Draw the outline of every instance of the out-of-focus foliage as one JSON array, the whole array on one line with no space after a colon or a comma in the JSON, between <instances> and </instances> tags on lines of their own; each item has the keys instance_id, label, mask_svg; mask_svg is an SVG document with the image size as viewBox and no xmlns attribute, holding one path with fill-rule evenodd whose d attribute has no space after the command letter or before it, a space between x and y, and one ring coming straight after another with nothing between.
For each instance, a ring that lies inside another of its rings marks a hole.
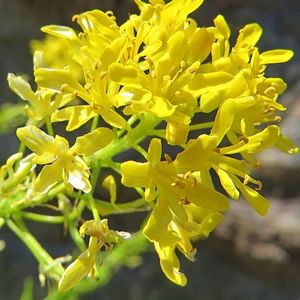
<instances>
[{"instance_id":1,"label":"out-of-focus foliage","mask_svg":"<svg viewBox=\"0 0 300 300\"><path fill-rule=\"evenodd\" d=\"M7 104L2 104L0 107L0 134L3 134L12 131L17 127L20 126L26 122L26 117L24 111L24 106L20 104L15 104L5 103Z\"/></svg>"}]
</instances>

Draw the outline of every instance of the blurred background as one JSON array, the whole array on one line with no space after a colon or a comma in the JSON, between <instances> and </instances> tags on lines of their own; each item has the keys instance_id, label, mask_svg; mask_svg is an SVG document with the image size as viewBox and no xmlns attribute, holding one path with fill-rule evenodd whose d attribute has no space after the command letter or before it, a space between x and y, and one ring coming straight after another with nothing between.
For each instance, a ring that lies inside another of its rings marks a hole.
<instances>
[{"instance_id":1,"label":"blurred background","mask_svg":"<svg viewBox=\"0 0 300 300\"><path fill-rule=\"evenodd\" d=\"M178 287L169 282L162 274L156 254L150 251L142 256L143 260L142 264L134 269L122 267L107 285L79 299L137 299L158 300L162 299L241 300L296 300L300 298L300 155L288 156L273 150L261 153L262 169L255 175L264 182L264 194L271 200L271 208L269 214L263 218L258 217L243 200L233 203L223 222L208 240L197 242L198 252L194 264L182 259L182 269L188 277L188 285L184 288ZM299 146L300 140L300 0L206 0L194 17L200 26L209 26L218 14L224 14L232 30L233 41L241 27L248 23L258 22L265 30L259 45L261 51L276 48L290 48L296 53L290 63L271 66L268 71L269 76L282 77L288 84L288 89L280 99L288 107L288 111L283 113L282 129ZM0 0L0 101L16 103L18 99L9 91L6 79L8 73L27 74L32 80L32 60L29 48L29 40L40 39L44 36L39 30L41 26L50 24L71 25L71 16L89 9L113 10L120 25L130 14L137 11L133 0ZM47 293L47 288L40 288L38 281L38 266L31 254L15 236L4 228L0 232L0 239L5 241L6 247L0 254L0 300L12 300L19 299L22 292L24 277L33 276L35 299L43 299ZM62 228L28 224L39 240L54 257L71 250L72 245L62 237ZM10 154L15 153L18 144L13 131L0 135L0 159L1 165ZM0 112L0 123L10 122ZM140 222L141 218L135 217L132 222Z\"/></svg>"}]
</instances>

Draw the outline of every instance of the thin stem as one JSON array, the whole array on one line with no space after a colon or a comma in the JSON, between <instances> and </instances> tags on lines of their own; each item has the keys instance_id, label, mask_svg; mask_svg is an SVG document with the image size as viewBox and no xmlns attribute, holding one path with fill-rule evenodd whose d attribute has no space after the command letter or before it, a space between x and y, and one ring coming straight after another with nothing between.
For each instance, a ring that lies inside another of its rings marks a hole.
<instances>
[{"instance_id":1,"label":"thin stem","mask_svg":"<svg viewBox=\"0 0 300 300\"><path fill-rule=\"evenodd\" d=\"M21 212L20 213L21 217L23 217L32 221L44 223L53 224L59 224L64 223L64 217L62 216L54 216L44 215L28 212L23 211Z\"/></svg>"},{"instance_id":2,"label":"thin stem","mask_svg":"<svg viewBox=\"0 0 300 300\"><path fill-rule=\"evenodd\" d=\"M75 224L72 219L68 219L68 222L69 232L72 239L80 251L82 252L87 249L83 239L81 237L76 227L75 228Z\"/></svg>"},{"instance_id":3,"label":"thin stem","mask_svg":"<svg viewBox=\"0 0 300 300\"><path fill-rule=\"evenodd\" d=\"M54 260L39 243L35 238L28 230L20 217L16 217L14 222L10 219L7 220L6 223L8 226L28 248L39 262L42 267L46 267L54 262ZM59 280L64 270L60 264L58 264L48 273L53 279Z\"/></svg>"},{"instance_id":4,"label":"thin stem","mask_svg":"<svg viewBox=\"0 0 300 300\"><path fill-rule=\"evenodd\" d=\"M94 218L94 220L99 221L100 221L100 219L99 212L98 212L94 197L93 196L90 192L86 197L87 199L91 210Z\"/></svg>"},{"instance_id":5,"label":"thin stem","mask_svg":"<svg viewBox=\"0 0 300 300\"><path fill-rule=\"evenodd\" d=\"M93 118L91 127L90 131L92 131L96 129L98 127L99 115L97 115Z\"/></svg>"},{"instance_id":6,"label":"thin stem","mask_svg":"<svg viewBox=\"0 0 300 300\"><path fill-rule=\"evenodd\" d=\"M111 161L106 161L104 165L103 163L102 166L104 168L109 168L116 172L117 173L121 175L121 163L110 160Z\"/></svg>"},{"instance_id":7,"label":"thin stem","mask_svg":"<svg viewBox=\"0 0 300 300\"><path fill-rule=\"evenodd\" d=\"M166 130L164 129L155 129L150 131L149 130L149 135L158 137L164 139L165 139L166 134Z\"/></svg>"},{"instance_id":8,"label":"thin stem","mask_svg":"<svg viewBox=\"0 0 300 300\"><path fill-rule=\"evenodd\" d=\"M25 144L21 142L19 147L18 152L23 153L24 153L25 149L26 149L26 145Z\"/></svg>"},{"instance_id":9,"label":"thin stem","mask_svg":"<svg viewBox=\"0 0 300 300\"><path fill-rule=\"evenodd\" d=\"M134 115L130 117L126 124L124 128L118 131L118 135L119 139L127 130L128 132L132 130L132 127L131 126L140 118L136 115Z\"/></svg>"},{"instance_id":10,"label":"thin stem","mask_svg":"<svg viewBox=\"0 0 300 300\"><path fill-rule=\"evenodd\" d=\"M212 128L214 124L214 122L207 122L198 124L190 125L190 131L192 131L202 129Z\"/></svg>"},{"instance_id":11,"label":"thin stem","mask_svg":"<svg viewBox=\"0 0 300 300\"><path fill-rule=\"evenodd\" d=\"M97 209L100 213L102 215L110 215L117 214L132 213L144 211L148 210L148 203L143 199L145 198L139 198L139 199L132 201L131 201L127 203L113 204L109 202L101 200L95 200Z\"/></svg>"},{"instance_id":12,"label":"thin stem","mask_svg":"<svg viewBox=\"0 0 300 300\"><path fill-rule=\"evenodd\" d=\"M147 152L139 145L133 145L132 147L138 152L147 160L147 156L148 156Z\"/></svg>"},{"instance_id":13,"label":"thin stem","mask_svg":"<svg viewBox=\"0 0 300 300\"><path fill-rule=\"evenodd\" d=\"M97 184L97 182L100 172L101 169L99 161L98 161L94 163L92 168L93 168L92 176L90 181L92 186L92 192L94 191Z\"/></svg>"},{"instance_id":14,"label":"thin stem","mask_svg":"<svg viewBox=\"0 0 300 300\"><path fill-rule=\"evenodd\" d=\"M47 117L46 120L46 127L49 135L54 136L54 133L51 121L49 117Z\"/></svg>"},{"instance_id":15,"label":"thin stem","mask_svg":"<svg viewBox=\"0 0 300 300\"><path fill-rule=\"evenodd\" d=\"M86 206L86 204L84 200L85 199L80 199L81 201L80 200L76 208L74 208L72 212L68 213L68 218L69 220L73 220L81 217L83 211ZM80 195L81 197L83 196L81 195Z\"/></svg>"},{"instance_id":16,"label":"thin stem","mask_svg":"<svg viewBox=\"0 0 300 300\"><path fill-rule=\"evenodd\" d=\"M133 144L137 144L143 140L148 134L160 121L160 120L153 116L148 114L136 127L121 139L116 139L112 141L109 145L102 149L98 151L89 157L88 161L89 165L92 161L102 160L100 161L105 161L112 158L117 154L127 150L131 148Z\"/></svg>"}]
</instances>

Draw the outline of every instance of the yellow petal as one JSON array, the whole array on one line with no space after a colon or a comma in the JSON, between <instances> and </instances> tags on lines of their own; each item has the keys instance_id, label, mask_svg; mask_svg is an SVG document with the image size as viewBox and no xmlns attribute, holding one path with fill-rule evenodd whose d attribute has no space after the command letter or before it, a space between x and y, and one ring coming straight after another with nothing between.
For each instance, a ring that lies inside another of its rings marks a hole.
<instances>
[{"instance_id":1,"label":"yellow petal","mask_svg":"<svg viewBox=\"0 0 300 300\"><path fill-rule=\"evenodd\" d=\"M217 29L222 36L226 39L228 39L230 36L230 29L225 19L222 15L218 15L214 20L214 23L217 28Z\"/></svg>"},{"instance_id":2,"label":"yellow petal","mask_svg":"<svg viewBox=\"0 0 300 300\"><path fill-rule=\"evenodd\" d=\"M100 10L95 9L95 10L88 11L83 13L82 14L73 16L73 20L76 20L85 32L91 33L94 31L101 33L106 33L108 34L115 29L116 29L116 24L113 18L111 17L106 13Z\"/></svg>"},{"instance_id":3,"label":"yellow petal","mask_svg":"<svg viewBox=\"0 0 300 300\"><path fill-rule=\"evenodd\" d=\"M159 241L167 230L167 228L172 219L172 215L170 211L168 206L168 202L164 199L159 198L143 230L144 235L151 241Z\"/></svg>"},{"instance_id":4,"label":"yellow petal","mask_svg":"<svg viewBox=\"0 0 300 300\"><path fill-rule=\"evenodd\" d=\"M102 127L103 128L98 128L91 132L77 138L75 143L73 147L70 148L70 150L78 155L90 155L97 151L106 146L110 143L114 136L113 132L110 129Z\"/></svg>"},{"instance_id":5,"label":"yellow petal","mask_svg":"<svg viewBox=\"0 0 300 300\"><path fill-rule=\"evenodd\" d=\"M102 245L97 238L91 236L88 249L81 253L77 259L67 267L60 280L58 286L59 291L62 293L68 291L76 285L86 276L91 272L95 261L95 256L99 249Z\"/></svg>"},{"instance_id":6,"label":"yellow petal","mask_svg":"<svg viewBox=\"0 0 300 300\"><path fill-rule=\"evenodd\" d=\"M278 139L275 143L275 147L284 152L290 154L297 154L299 150L299 148L286 136L282 134L281 133Z\"/></svg>"},{"instance_id":7,"label":"yellow petal","mask_svg":"<svg viewBox=\"0 0 300 300\"><path fill-rule=\"evenodd\" d=\"M21 142L25 144L28 148L34 152L39 155L43 155L45 152L52 153L55 155L56 148L53 143L54 142L54 138L33 125L29 125L25 127L18 128L16 133Z\"/></svg>"},{"instance_id":8,"label":"yellow petal","mask_svg":"<svg viewBox=\"0 0 300 300\"><path fill-rule=\"evenodd\" d=\"M62 168L59 162L57 162L57 161L50 165L44 166L40 173L34 182L34 191L38 193L45 193L53 186L62 179Z\"/></svg>"},{"instance_id":9,"label":"yellow petal","mask_svg":"<svg viewBox=\"0 0 300 300\"><path fill-rule=\"evenodd\" d=\"M185 144L188 136L189 130L189 125L187 124L169 121L167 123L166 132L166 136L167 142L171 145L181 145Z\"/></svg>"},{"instance_id":10,"label":"yellow petal","mask_svg":"<svg viewBox=\"0 0 300 300\"><path fill-rule=\"evenodd\" d=\"M210 213L203 219L199 226L198 231L201 235L201 236L208 237L208 236L212 230L214 230L217 225L222 221L223 217L224 216L220 213Z\"/></svg>"},{"instance_id":11,"label":"yellow petal","mask_svg":"<svg viewBox=\"0 0 300 300\"><path fill-rule=\"evenodd\" d=\"M110 198L110 202L114 204L116 200L117 196L117 188L115 179L112 175L108 175L103 181L101 185L109 191Z\"/></svg>"},{"instance_id":12,"label":"yellow petal","mask_svg":"<svg viewBox=\"0 0 300 300\"><path fill-rule=\"evenodd\" d=\"M194 205L208 209L212 211L224 211L228 209L229 207L229 200L222 194L216 191L211 189L200 183L197 183L195 187L189 187L185 190L185 194L188 200L194 204Z\"/></svg>"},{"instance_id":13,"label":"yellow petal","mask_svg":"<svg viewBox=\"0 0 300 300\"><path fill-rule=\"evenodd\" d=\"M147 158L148 160L151 164L153 166L161 161L161 157L162 149L161 140L157 138L152 138L152 139L149 146L148 151L148 156Z\"/></svg>"},{"instance_id":14,"label":"yellow petal","mask_svg":"<svg viewBox=\"0 0 300 300\"><path fill-rule=\"evenodd\" d=\"M213 34L209 32L206 28L197 28L189 40L189 47L187 60L191 62L194 62L198 60L202 61L206 59L209 54L211 50L212 43L214 42L214 38Z\"/></svg>"},{"instance_id":15,"label":"yellow petal","mask_svg":"<svg viewBox=\"0 0 300 300\"><path fill-rule=\"evenodd\" d=\"M209 113L218 108L220 104L224 101L224 93L221 89L221 91L217 90L215 91L213 90L209 92L202 95L201 94L200 103L200 109L205 113Z\"/></svg>"},{"instance_id":16,"label":"yellow petal","mask_svg":"<svg viewBox=\"0 0 300 300\"><path fill-rule=\"evenodd\" d=\"M168 23L176 22L183 22L189 14L196 10L203 2L205 0L177 0L175 1L171 1L165 5L165 6L162 12L162 21L164 26L168 26Z\"/></svg>"},{"instance_id":17,"label":"yellow petal","mask_svg":"<svg viewBox=\"0 0 300 300\"><path fill-rule=\"evenodd\" d=\"M174 162L174 166L182 172L192 171L196 171L201 169L206 162L207 162L208 158L215 154L214 150L217 146L217 137L213 136L202 134L195 140L189 144L185 150L178 154Z\"/></svg>"},{"instance_id":18,"label":"yellow petal","mask_svg":"<svg viewBox=\"0 0 300 300\"><path fill-rule=\"evenodd\" d=\"M144 79L146 75L141 74L140 70L136 66L132 65L128 65L124 66L119 63L114 63L109 66L109 77L114 81L122 85L123 85L136 88L141 88L146 87L142 85L145 81L145 79Z\"/></svg>"},{"instance_id":19,"label":"yellow petal","mask_svg":"<svg viewBox=\"0 0 300 300\"><path fill-rule=\"evenodd\" d=\"M199 8L202 4L205 1L203 0L185 0L183 5L180 7L180 11L186 15L186 16L188 15ZM180 2L178 1L173 1L176 2Z\"/></svg>"},{"instance_id":20,"label":"yellow petal","mask_svg":"<svg viewBox=\"0 0 300 300\"><path fill-rule=\"evenodd\" d=\"M260 132L247 138L248 140L246 144L243 148L245 148L248 153L256 153L264 150L274 145L275 141L276 142L280 135L280 128L275 125L271 125L266 128Z\"/></svg>"},{"instance_id":21,"label":"yellow petal","mask_svg":"<svg viewBox=\"0 0 300 300\"><path fill-rule=\"evenodd\" d=\"M126 120L118 113L112 109L102 109L104 110L100 110L100 114L103 119L106 122L112 126L118 128L122 128L125 126L126 122Z\"/></svg>"},{"instance_id":22,"label":"yellow petal","mask_svg":"<svg viewBox=\"0 0 300 300\"><path fill-rule=\"evenodd\" d=\"M149 181L150 171L150 164L148 163L140 163L132 161L128 161L121 164L122 182L125 186L134 187L143 187L147 185Z\"/></svg>"},{"instance_id":23,"label":"yellow petal","mask_svg":"<svg viewBox=\"0 0 300 300\"><path fill-rule=\"evenodd\" d=\"M167 50L168 48L167 54L161 59L157 62L157 65L155 70L156 72L157 79L160 83L161 82L163 81L166 74L170 74L174 68L179 65L183 58L185 54L185 48L187 44L186 38L184 32L182 31L178 31L172 35L168 40L167 45L168 45Z\"/></svg>"},{"instance_id":24,"label":"yellow petal","mask_svg":"<svg viewBox=\"0 0 300 300\"><path fill-rule=\"evenodd\" d=\"M37 101L37 97L36 96L32 90L30 84L26 81L20 76L15 76L14 74L10 73L9 73L7 77L8 83L11 90L19 96L22 100L26 100L31 102L35 102Z\"/></svg>"},{"instance_id":25,"label":"yellow petal","mask_svg":"<svg viewBox=\"0 0 300 300\"><path fill-rule=\"evenodd\" d=\"M231 127L235 117L239 116L239 111L252 106L254 103L254 98L250 96L248 97L243 97L239 98L227 99L220 107L217 113L215 120L214 125L211 131L211 135L215 135L217 138L218 145L220 143L227 132Z\"/></svg>"},{"instance_id":26,"label":"yellow petal","mask_svg":"<svg viewBox=\"0 0 300 300\"><path fill-rule=\"evenodd\" d=\"M70 39L72 40L76 40L78 39L76 33L72 28L65 26L51 25L47 25L49 26L43 26L40 30L46 33L57 37Z\"/></svg>"},{"instance_id":27,"label":"yellow petal","mask_svg":"<svg viewBox=\"0 0 300 300\"><path fill-rule=\"evenodd\" d=\"M251 136L245 138L245 141L241 141L241 142L234 145L222 148L220 148L220 153L223 154L233 154L243 152L252 153L256 153L268 148L272 146L276 142L279 137L280 133L280 128L275 125L271 125L266 128L260 132Z\"/></svg>"},{"instance_id":28,"label":"yellow petal","mask_svg":"<svg viewBox=\"0 0 300 300\"><path fill-rule=\"evenodd\" d=\"M265 198L256 191L244 184L237 178L233 175L234 182L235 184L241 192L248 202L256 211L259 215L263 216L267 214L270 204Z\"/></svg>"},{"instance_id":29,"label":"yellow petal","mask_svg":"<svg viewBox=\"0 0 300 300\"><path fill-rule=\"evenodd\" d=\"M90 106L86 105L79 105L75 106L72 106L64 108L56 112L51 115L51 122L59 122L68 120L68 124L66 128L67 131L72 131L80 127L87 122L96 115L96 114Z\"/></svg>"},{"instance_id":30,"label":"yellow petal","mask_svg":"<svg viewBox=\"0 0 300 300\"><path fill-rule=\"evenodd\" d=\"M37 68L34 73L36 82L39 86L48 88L57 92L61 92L62 85L68 85L71 89L71 91L75 91L79 94L77 95L88 102L90 98L87 92L79 82L74 78L69 70L59 69Z\"/></svg>"},{"instance_id":31,"label":"yellow petal","mask_svg":"<svg viewBox=\"0 0 300 300\"><path fill-rule=\"evenodd\" d=\"M237 48L247 46L252 47L256 45L262 34L262 29L258 24L254 23L253 24L249 24L247 25L239 31L239 35L237 40L236 45Z\"/></svg>"},{"instance_id":32,"label":"yellow petal","mask_svg":"<svg viewBox=\"0 0 300 300\"><path fill-rule=\"evenodd\" d=\"M159 242L159 244L161 248L166 247L174 246L180 241L180 237L173 231L166 231L161 238Z\"/></svg>"},{"instance_id":33,"label":"yellow petal","mask_svg":"<svg viewBox=\"0 0 300 300\"><path fill-rule=\"evenodd\" d=\"M63 293L71 289L72 288L82 280L91 270L93 266L93 261L91 262L90 256L88 250L86 250L71 264L69 265L63 274L58 284L58 286L59 292Z\"/></svg>"},{"instance_id":34,"label":"yellow petal","mask_svg":"<svg viewBox=\"0 0 300 300\"><path fill-rule=\"evenodd\" d=\"M187 222L188 220L188 216L183 205L180 203L180 199L178 195L175 195L168 191L166 195L166 191L164 191L164 195L160 197L164 197L164 198L168 203L169 207L176 217L182 221L183 222ZM179 192L178 194L180 194Z\"/></svg>"},{"instance_id":35,"label":"yellow petal","mask_svg":"<svg viewBox=\"0 0 300 300\"><path fill-rule=\"evenodd\" d=\"M235 200L239 198L239 193L234 184L231 178L228 174L228 173L221 169L217 169L217 173L219 177L221 183L223 187L230 197Z\"/></svg>"},{"instance_id":36,"label":"yellow petal","mask_svg":"<svg viewBox=\"0 0 300 300\"><path fill-rule=\"evenodd\" d=\"M164 247L160 248L159 243L154 243L157 254L158 253L160 260L160 264L163 271L167 278L176 284L181 286L185 286L187 282L187 280L184 274L179 271L180 265L179 261L175 253L175 249L172 247Z\"/></svg>"},{"instance_id":37,"label":"yellow petal","mask_svg":"<svg viewBox=\"0 0 300 300\"><path fill-rule=\"evenodd\" d=\"M230 74L226 72L222 71L218 71L218 72L196 74L190 82L188 86L189 89L200 95L201 94L207 91L213 87L215 91L215 89L219 89L223 88L225 84L232 80L234 77Z\"/></svg>"},{"instance_id":38,"label":"yellow petal","mask_svg":"<svg viewBox=\"0 0 300 300\"><path fill-rule=\"evenodd\" d=\"M146 104L145 110L152 113L159 118L163 118L171 116L174 112L176 107L169 102L167 98L163 97L161 97L153 96Z\"/></svg>"},{"instance_id":39,"label":"yellow petal","mask_svg":"<svg viewBox=\"0 0 300 300\"><path fill-rule=\"evenodd\" d=\"M260 63L261 65L277 63L281 63L289 61L293 56L294 55L293 51L285 49L275 49L277 50L272 50L261 53L259 57L260 57Z\"/></svg>"}]
</instances>

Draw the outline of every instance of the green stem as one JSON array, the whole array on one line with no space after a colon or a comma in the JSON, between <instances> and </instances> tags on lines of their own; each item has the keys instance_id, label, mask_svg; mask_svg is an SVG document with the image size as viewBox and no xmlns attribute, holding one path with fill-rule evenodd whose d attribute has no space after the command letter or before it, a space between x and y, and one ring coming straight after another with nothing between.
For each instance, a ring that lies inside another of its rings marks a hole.
<instances>
[{"instance_id":1,"label":"green stem","mask_svg":"<svg viewBox=\"0 0 300 300\"><path fill-rule=\"evenodd\" d=\"M94 220L99 221L100 221L100 219L99 212L98 212L94 197L93 196L90 192L86 197L88 201L88 203L92 212Z\"/></svg>"},{"instance_id":2,"label":"green stem","mask_svg":"<svg viewBox=\"0 0 300 300\"><path fill-rule=\"evenodd\" d=\"M81 237L73 221L74 220L68 220L68 222L69 232L72 239L80 251L82 252L86 250L86 246L83 239Z\"/></svg>"},{"instance_id":3,"label":"green stem","mask_svg":"<svg viewBox=\"0 0 300 300\"><path fill-rule=\"evenodd\" d=\"M75 208L74 206L72 211L69 210L69 207L66 207L64 210L65 221L67 222L67 227L68 225L70 235L76 245L81 252L82 252L87 249L83 239L80 235L77 228L76 229L77 224L77 220L81 217L83 211L86 205L84 199L82 199ZM79 200L82 196L80 193L80 195Z\"/></svg>"},{"instance_id":4,"label":"green stem","mask_svg":"<svg viewBox=\"0 0 300 300\"><path fill-rule=\"evenodd\" d=\"M42 268L49 266L51 263L54 266L54 260L39 243L34 237L28 230L20 217L16 217L14 222L10 219L7 220L6 223L8 226L18 237L27 247L32 253L41 265ZM55 279L55 280L59 280L64 270L60 264L58 264L50 270L48 275Z\"/></svg>"},{"instance_id":5,"label":"green stem","mask_svg":"<svg viewBox=\"0 0 300 300\"><path fill-rule=\"evenodd\" d=\"M25 144L21 142L19 147L18 152L23 153L24 153L25 149L26 149L26 145Z\"/></svg>"},{"instance_id":6,"label":"green stem","mask_svg":"<svg viewBox=\"0 0 300 300\"><path fill-rule=\"evenodd\" d=\"M203 129L212 128L214 124L214 122L207 122L198 124L192 125L190 125L190 131L198 130Z\"/></svg>"},{"instance_id":7,"label":"green stem","mask_svg":"<svg viewBox=\"0 0 300 300\"><path fill-rule=\"evenodd\" d=\"M90 180L92 187L92 192L94 191L97 184L97 182L100 172L101 168L99 162L100 161L98 161L94 163L92 167L93 170L91 180Z\"/></svg>"},{"instance_id":8,"label":"green stem","mask_svg":"<svg viewBox=\"0 0 300 300\"><path fill-rule=\"evenodd\" d=\"M54 133L51 121L49 117L47 117L45 121L46 121L46 127L49 135L54 136Z\"/></svg>"},{"instance_id":9,"label":"green stem","mask_svg":"<svg viewBox=\"0 0 300 300\"><path fill-rule=\"evenodd\" d=\"M132 148L134 149L139 153L147 160L147 156L148 156L147 152L139 145L133 145Z\"/></svg>"},{"instance_id":10,"label":"green stem","mask_svg":"<svg viewBox=\"0 0 300 300\"><path fill-rule=\"evenodd\" d=\"M73 209L73 211L68 214L68 219L71 220L77 219L81 217L83 211L86 206L86 204L84 200L85 199L80 199L79 203L77 207ZM84 195L80 195L81 197Z\"/></svg>"},{"instance_id":11,"label":"green stem","mask_svg":"<svg viewBox=\"0 0 300 300\"><path fill-rule=\"evenodd\" d=\"M99 211L100 215L109 215L116 214L133 213L148 210L148 203L143 199L145 198L140 198L138 199L127 203L113 204L109 202L101 200L97 200L95 199L97 210Z\"/></svg>"},{"instance_id":12,"label":"green stem","mask_svg":"<svg viewBox=\"0 0 300 300\"><path fill-rule=\"evenodd\" d=\"M140 119L138 117L137 115L134 115L130 117L126 124L125 128L118 130L118 138L120 138L127 130L128 132L132 130L131 126Z\"/></svg>"},{"instance_id":13,"label":"green stem","mask_svg":"<svg viewBox=\"0 0 300 300\"><path fill-rule=\"evenodd\" d=\"M96 129L98 127L99 115L97 115L93 118L91 127L90 131L92 131Z\"/></svg>"},{"instance_id":14,"label":"green stem","mask_svg":"<svg viewBox=\"0 0 300 300\"><path fill-rule=\"evenodd\" d=\"M64 217L62 216L55 216L43 215L29 212L21 211L20 213L21 217L23 217L32 221L44 223L55 224L59 224L64 223Z\"/></svg>"},{"instance_id":15,"label":"green stem","mask_svg":"<svg viewBox=\"0 0 300 300\"><path fill-rule=\"evenodd\" d=\"M109 160L115 156L115 155L125 151L131 148L133 144L137 144L142 141L146 137L147 137L149 133L160 121L159 119L149 114L147 114L136 127L121 139L116 139L112 141L109 145L90 156L88 160L88 165L93 161L99 160L104 161Z\"/></svg>"},{"instance_id":16,"label":"green stem","mask_svg":"<svg viewBox=\"0 0 300 300\"><path fill-rule=\"evenodd\" d=\"M164 129L155 129L150 131L149 130L149 135L155 136L160 138L165 139L166 134L166 130Z\"/></svg>"}]
</instances>

